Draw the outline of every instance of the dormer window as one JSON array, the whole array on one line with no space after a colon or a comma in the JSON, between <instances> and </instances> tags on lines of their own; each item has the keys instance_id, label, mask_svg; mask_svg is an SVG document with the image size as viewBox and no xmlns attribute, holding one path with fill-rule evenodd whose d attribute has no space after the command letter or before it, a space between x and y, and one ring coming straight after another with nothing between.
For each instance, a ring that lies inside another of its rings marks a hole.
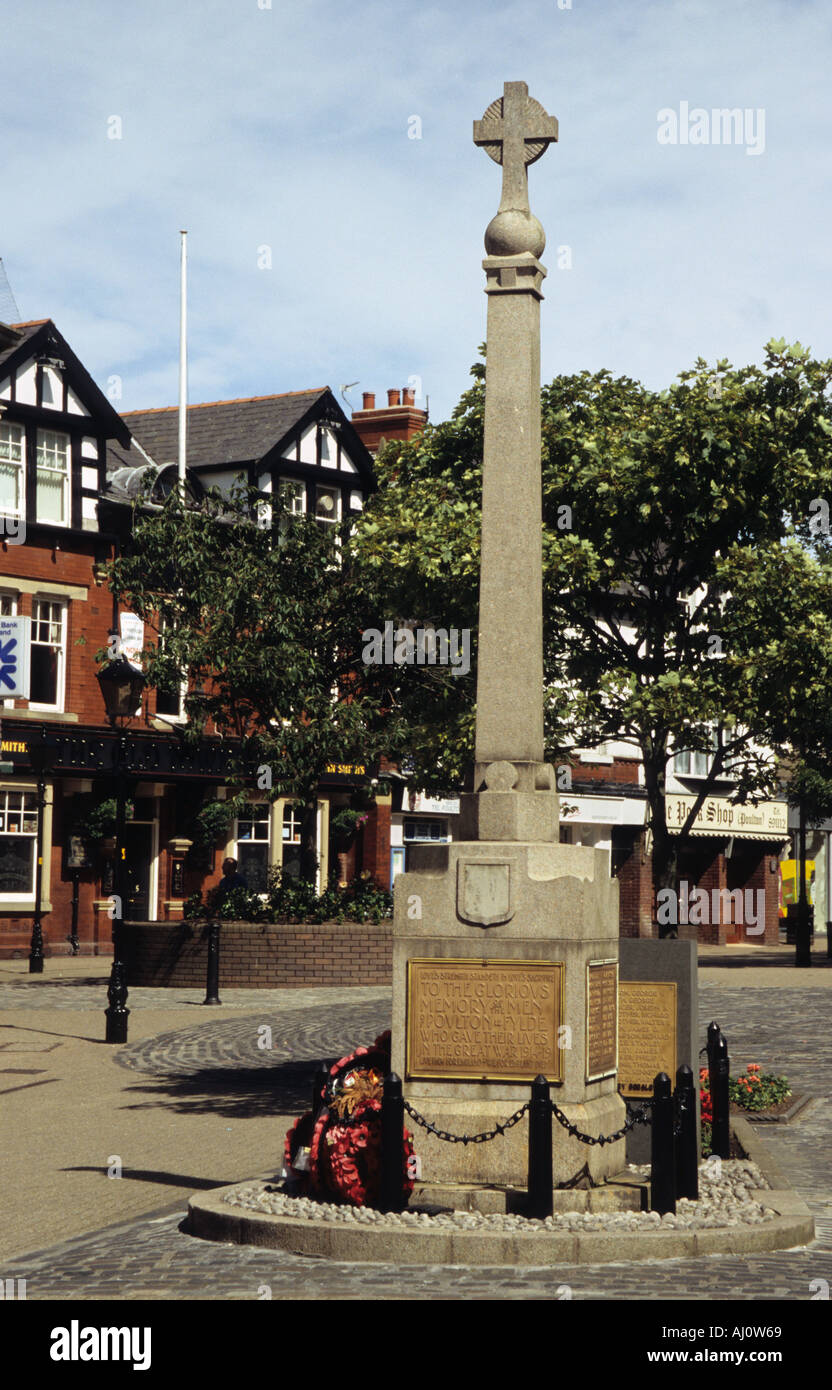
<instances>
[{"instance_id":1,"label":"dormer window","mask_svg":"<svg viewBox=\"0 0 832 1390\"><path fill-rule=\"evenodd\" d=\"M23 516L24 508L24 461L25 449L23 428L16 424L0 424L0 515Z\"/></svg>"},{"instance_id":2,"label":"dormer window","mask_svg":"<svg viewBox=\"0 0 832 1390\"><path fill-rule=\"evenodd\" d=\"M69 526L69 438L65 434L44 430L37 430L37 472L36 511L37 521L64 526Z\"/></svg>"}]
</instances>

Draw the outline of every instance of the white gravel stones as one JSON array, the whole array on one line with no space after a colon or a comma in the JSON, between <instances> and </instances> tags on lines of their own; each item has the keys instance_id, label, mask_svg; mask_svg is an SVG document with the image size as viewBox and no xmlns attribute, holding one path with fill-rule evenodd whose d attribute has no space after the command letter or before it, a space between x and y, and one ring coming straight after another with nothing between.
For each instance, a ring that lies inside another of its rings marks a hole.
<instances>
[{"instance_id":1,"label":"white gravel stones","mask_svg":"<svg viewBox=\"0 0 832 1390\"><path fill-rule=\"evenodd\" d=\"M289 1196L276 1184L253 1182L238 1186L222 1199L228 1204L276 1215L316 1221L389 1226L413 1229L459 1229L468 1231L530 1233L543 1229L580 1232L617 1230L640 1231L659 1229L699 1230L757 1224L774 1218L775 1213L751 1197L751 1191L768 1187L760 1170L748 1160L727 1160L700 1164L699 1175L700 1200L677 1199L676 1215L633 1211L560 1213L541 1221L516 1215L411 1209L400 1213L381 1213L372 1209L321 1203L302 1197ZM642 1165L631 1170L644 1177L650 1169Z\"/></svg>"}]
</instances>

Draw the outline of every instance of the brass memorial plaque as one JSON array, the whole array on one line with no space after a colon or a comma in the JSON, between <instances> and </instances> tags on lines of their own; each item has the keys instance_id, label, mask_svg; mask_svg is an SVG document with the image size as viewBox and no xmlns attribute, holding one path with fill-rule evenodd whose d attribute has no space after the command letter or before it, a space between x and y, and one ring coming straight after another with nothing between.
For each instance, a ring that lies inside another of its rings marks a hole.
<instances>
[{"instance_id":1,"label":"brass memorial plaque","mask_svg":"<svg viewBox=\"0 0 832 1390\"><path fill-rule=\"evenodd\" d=\"M654 1077L660 1072L667 1072L674 1087L677 1064L677 1007L675 982L627 982L619 984L619 1088L624 1097L633 1098L652 1096Z\"/></svg>"},{"instance_id":2,"label":"brass memorial plaque","mask_svg":"<svg viewBox=\"0 0 832 1390\"><path fill-rule=\"evenodd\" d=\"M617 1005L618 997L618 963L614 961L588 961L586 969L586 1069L585 1078L587 1082L614 1075L617 1069L618 1037Z\"/></svg>"},{"instance_id":3,"label":"brass memorial plaque","mask_svg":"<svg viewBox=\"0 0 832 1390\"><path fill-rule=\"evenodd\" d=\"M561 1082L562 1051L558 1046L558 1033L563 1015L564 964L541 961L468 960L432 958L408 960L407 1003L406 1069L408 1078L529 1081L541 1073L551 1082Z\"/></svg>"}]
</instances>

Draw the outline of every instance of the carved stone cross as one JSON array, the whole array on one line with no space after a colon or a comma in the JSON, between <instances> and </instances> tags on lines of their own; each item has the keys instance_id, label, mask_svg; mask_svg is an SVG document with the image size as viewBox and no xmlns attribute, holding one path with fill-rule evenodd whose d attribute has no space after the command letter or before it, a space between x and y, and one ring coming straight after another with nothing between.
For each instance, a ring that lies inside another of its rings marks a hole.
<instances>
[{"instance_id":1,"label":"carved stone cross","mask_svg":"<svg viewBox=\"0 0 832 1390\"><path fill-rule=\"evenodd\" d=\"M548 116L541 104L529 96L526 82L505 82L503 97L496 100L488 107L482 119L474 122L473 138L476 145L483 147L488 155L503 167L502 194L499 211L529 211L526 166L541 157L550 142L558 140L558 123L556 118Z\"/></svg>"}]
</instances>

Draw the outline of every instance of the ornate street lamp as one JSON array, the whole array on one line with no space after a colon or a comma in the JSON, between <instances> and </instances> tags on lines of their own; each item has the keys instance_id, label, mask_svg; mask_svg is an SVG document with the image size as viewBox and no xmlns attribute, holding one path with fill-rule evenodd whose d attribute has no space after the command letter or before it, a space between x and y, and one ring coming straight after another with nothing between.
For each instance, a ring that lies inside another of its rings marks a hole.
<instances>
[{"instance_id":1,"label":"ornate street lamp","mask_svg":"<svg viewBox=\"0 0 832 1390\"><path fill-rule=\"evenodd\" d=\"M97 676L105 703L107 717L114 728L119 717L133 717L140 707L142 694L145 686L145 678L142 672L122 655L99 670Z\"/></svg>"},{"instance_id":2,"label":"ornate street lamp","mask_svg":"<svg viewBox=\"0 0 832 1390\"><path fill-rule=\"evenodd\" d=\"M116 852L112 917L113 962L108 990L108 1007L106 1011L106 1043L126 1043L129 1012L127 1001L126 965L122 959L122 936L126 874L125 847L127 739L122 731L114 746L113 772L116 784ZM140 706L145 679L141 671L123 656L111 661L97 673L109 721L114 730L118 728L118 720L134 716Z\"/></svg>"},{"instance_id":3,"label":"ornate street lamp","mask_svg":"<svg viewBox=\"0 0 832 1390\"><path fill-rule=\"evenodd\" d=\"M29 740L29 756L37 781L37 823L36 846L35 907L29 959L29 973L43 973L42 898L42 882L45 793L45 776L53 761L53 750L47 742L45 725L38 736Z\"/></svg>"}]
</instances>

